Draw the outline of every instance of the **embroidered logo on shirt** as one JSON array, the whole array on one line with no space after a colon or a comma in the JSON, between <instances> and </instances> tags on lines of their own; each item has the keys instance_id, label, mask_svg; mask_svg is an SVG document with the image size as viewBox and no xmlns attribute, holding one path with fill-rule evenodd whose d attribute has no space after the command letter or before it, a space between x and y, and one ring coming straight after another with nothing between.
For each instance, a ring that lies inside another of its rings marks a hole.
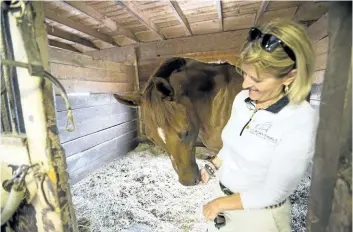
<instances>
[{"instance_id":1,"label":"embroidered logo on shirt","mask_svg":"<svg viewBox=\"0 0 353 232\"><path fill-rule=\"evenodd\" d=\"M266 132L269 130L272 125L270 122L267 122L263 124L257 124L255 127L255 129L260 130Z\"/></svg>"},{"instance_id":2,"label":"embroidered logo on shirt","mask_svg":"<svg viewBox=\"0 0 353 232\"><path fill-rule=\"evenodd\" d=\"M276 138L268 134L269 129L273 126L272 125L270 122L266 122L266 123L254 125L256 126L253 128L249 128L249 132L254 135L260 138L265 139L265 140L276 144L278 142L278 138Z\"/></svg>"}]
</instances>

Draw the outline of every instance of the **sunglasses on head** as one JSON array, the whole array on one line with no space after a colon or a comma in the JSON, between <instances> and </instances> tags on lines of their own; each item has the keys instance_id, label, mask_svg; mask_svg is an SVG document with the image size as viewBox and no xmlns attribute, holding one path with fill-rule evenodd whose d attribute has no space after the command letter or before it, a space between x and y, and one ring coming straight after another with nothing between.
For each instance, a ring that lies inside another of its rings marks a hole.
<instances>
[{"instance_id":1,"label":"sunglasses on head","mask_svg":"<svg viewBox=\"0 0 353 232\"><path fill-rule=\"evenodd\" d=\"M276 49L279 45L283 47L284 50L291 59L295 62L296 62L296 58L294 52L287 46L277 37L271 34L263 34L261 30L255 27L252 27L249 32L247 41L251 42L256 40L262 38L261 45L264 50L271 53L272 52Z\"/></svg>"}]
</instances>

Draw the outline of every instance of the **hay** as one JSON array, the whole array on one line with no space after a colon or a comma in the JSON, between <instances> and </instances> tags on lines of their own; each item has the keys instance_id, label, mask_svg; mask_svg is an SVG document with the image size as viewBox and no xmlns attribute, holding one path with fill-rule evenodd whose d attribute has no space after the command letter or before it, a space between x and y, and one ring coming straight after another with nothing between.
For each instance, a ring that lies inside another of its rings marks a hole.
<instances>
[{"instance_id":1,"label":"hay","mask_svg":"<svg viewBox=\"0 0 353 232\"><path fill-rule=\"evenodd\" d=\"M164 232L184 232L188 231L197 232L206 231L205 220L202 216L202 206L212 198L210 187L217 180L211 180L208 184L189 187L184 187L178 183L177 176L168 157L164 153L158 155L154 147L142 143L136 149L125 156L108 164L72 187L74 205L78 221L79 231L97 231L108 232L112 231L137 232L153 232L157 231ZM291 201L294 205L293 214L293 231L298 232L305 231L306 200L310 180L307 176L302 182L296 193L291 196ZM203 160L197 160L200 166L205 164Z\"/></svg>"}]
</instances>

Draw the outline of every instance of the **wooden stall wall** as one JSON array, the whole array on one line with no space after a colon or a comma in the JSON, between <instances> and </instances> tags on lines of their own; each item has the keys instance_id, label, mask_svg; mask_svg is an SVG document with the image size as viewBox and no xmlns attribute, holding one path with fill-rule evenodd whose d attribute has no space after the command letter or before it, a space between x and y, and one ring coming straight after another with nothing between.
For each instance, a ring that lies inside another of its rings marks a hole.
<instances>
[{"instance_id":1,"label":"wooden stall wall","mask_svg":"<svg viewBox=\"0 0 353 232\"><path fill-rule=\"evenodd\" d=\"M58 95L56 97L56 111L57 123L61 144L65 151L69 174L71 183L76 183L95 170L116 158L124 155L137 145L137 117L136 110L125 106L117 102L112 95L112 93L121 93L134 90L135 82L135 75L134 66L98 59L94 59L89 56L54 48L50 48L49 53L50 66L52 74L58 78L69 93L69 100L71 104L76 125L76 130L73 132L66 132L65 129L67 112L62 97Z\"/></svg>"}]
</instances>

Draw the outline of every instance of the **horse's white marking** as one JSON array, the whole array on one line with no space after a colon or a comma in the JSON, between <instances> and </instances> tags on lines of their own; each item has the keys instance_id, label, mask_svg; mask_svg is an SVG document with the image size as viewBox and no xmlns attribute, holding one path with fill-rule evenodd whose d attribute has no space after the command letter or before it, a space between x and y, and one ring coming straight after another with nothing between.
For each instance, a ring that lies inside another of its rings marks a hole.
<instances>
[{"instance_id":1,"label":"horse's white marking","mask_svg":"<svg viewBox=\"0 0 353 232\"><path fill-rule=\"evenodd\" d=\"M165 144L166 142L166 137L163 129L159 127L157 129L158 134L163 141Z\"/></svg>"},{"instance_id":2,"label":"horse's white marking","mask_svg":"<svg viewBox=\"0 0 353 232\"><path fill-rule=\"evenodd\" d=\"M176 164L172 155L170 155L170 158L172 162L174 165L175 170L177 171L178 169Z\"/></svg>"}]
</instances>

